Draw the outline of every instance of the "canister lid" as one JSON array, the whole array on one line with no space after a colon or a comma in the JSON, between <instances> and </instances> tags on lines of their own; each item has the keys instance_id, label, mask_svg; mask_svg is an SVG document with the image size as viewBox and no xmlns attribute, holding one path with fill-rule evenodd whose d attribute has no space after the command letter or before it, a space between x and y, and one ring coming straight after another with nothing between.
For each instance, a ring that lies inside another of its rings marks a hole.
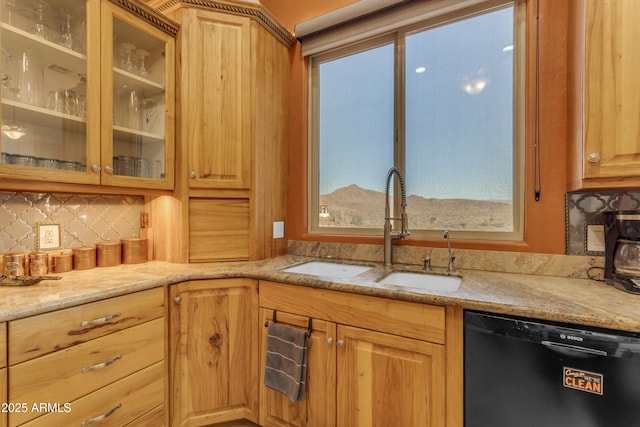
<instances>
[{"instance_id":1,"label":"canister lid","mask_svg":"<svg viewBox=\"0 0 640 427\"><path fill-rule=\"evenodd\" d=\"M81 247L73 248L72 250L74 253L77 252L96 251L96 247L94 246L83 246Z\"/></svg>"},{"instance_id":2,"label":"canister lid","mask_svg":"<svg viewBox=\"0 0 640 427\"><path fill-rule=\"evenodd\" d=\"M118 241L108 241L110 240L106 241L100 242L96 244L97 248L99 249L103 247L111 247L120 246L122 242Z\"/></svg>"}]
</instances>

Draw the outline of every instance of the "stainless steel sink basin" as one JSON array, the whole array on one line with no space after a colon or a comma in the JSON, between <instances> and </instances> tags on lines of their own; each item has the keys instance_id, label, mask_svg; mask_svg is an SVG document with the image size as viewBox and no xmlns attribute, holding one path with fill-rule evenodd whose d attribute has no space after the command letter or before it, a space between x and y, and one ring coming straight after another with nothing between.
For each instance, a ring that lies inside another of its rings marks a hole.
<instances>
[{"instance_id":1,"label":"stainless steel sink basin","mask_svg":"<svg viewBox=\"0 0 640 427\"><path fill-rule=\"evenodd\" d=\"M366 266L347 264L319 261L311 261L284 269L283 271L289 273L293 273L340 278L349 278L354 277L371 269L373 267Z\"/></svg>"},{"instance_id":2,"label":"stainless steel sink basin","mask_svg":"<svg viewBox=\"0 0 640 427\"><path fill-rule=\"evenodd\" d=\"M388 285L434 291L453 292L457 291L463 278L456 276L449 276L433 274L406 272L394 272L383 278L379 283Z\"/></svg>"}]
</instances>

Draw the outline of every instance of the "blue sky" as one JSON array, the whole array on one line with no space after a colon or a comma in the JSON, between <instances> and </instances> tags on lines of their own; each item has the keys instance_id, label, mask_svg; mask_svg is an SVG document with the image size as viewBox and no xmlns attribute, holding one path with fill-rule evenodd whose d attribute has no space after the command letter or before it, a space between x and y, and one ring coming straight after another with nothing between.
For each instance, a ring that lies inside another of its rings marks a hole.
<instances>
[{"instance_id":1,"label":"blue sky","mask_svg":"<svg viewBox=\"0 0 640 427\"><path fill-rule=\"evenodd\" d=\"M510 200L512 189L512 72L513 52L503 48L513 44L513 9L509 8L471 19L409 35L406 44L406 124L408 193L440 198L468 198L492 200ZM386 45L359 54L320 64L320 116L321 160L320 193L325 194L354 183L364 188L383 191L385 176L393 161L393 61L394 49L392 45Z\"/></svg>"}]
</instances>

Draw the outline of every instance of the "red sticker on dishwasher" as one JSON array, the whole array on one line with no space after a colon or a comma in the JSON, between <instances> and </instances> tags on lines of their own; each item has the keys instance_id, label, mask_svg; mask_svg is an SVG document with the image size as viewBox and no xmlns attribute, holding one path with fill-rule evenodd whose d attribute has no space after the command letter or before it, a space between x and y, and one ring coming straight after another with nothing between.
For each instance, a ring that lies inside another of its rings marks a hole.
<instances>
[{"instance_id":1,"label":"red sticker on dishwasher","mask_svg":"<svg viewBox=\"0 0 640 427\"><path fill-rule=\"evenodd\" d=\"M574 368L564 367L563 370L563 385L568 388L596 394L603 395L603 375L601 374Z\"/></svg>"}]
</instances>

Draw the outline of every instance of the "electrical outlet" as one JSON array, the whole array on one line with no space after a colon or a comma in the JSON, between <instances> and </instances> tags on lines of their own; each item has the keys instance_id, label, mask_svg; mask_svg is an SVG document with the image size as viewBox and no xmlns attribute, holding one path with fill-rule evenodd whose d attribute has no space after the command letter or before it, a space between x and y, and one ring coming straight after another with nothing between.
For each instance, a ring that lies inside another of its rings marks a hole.
<instances>
[{"instance_id":1,"label":"electrical outlet","mask_svg":"<svg viewBox=\"0 0 640 427\"><path fill-rule=\"evenodd\" d=\"M275 239L279 239L284 238L284 222L282 221L277 221L273 222L273 238Z\"/></svg>"},{"instance_id":2,"label":"electrical outlet","mask_svg":"<svg viewBox=\"0 0 640 427\"><path fill-rule=\"evenodd\" d=\"M604 225L599 225L592 224L587 226L587 237L586 235L587 243L587 251L592 252L605 252L604 233Z\"/></svg>"}]
</instances>

